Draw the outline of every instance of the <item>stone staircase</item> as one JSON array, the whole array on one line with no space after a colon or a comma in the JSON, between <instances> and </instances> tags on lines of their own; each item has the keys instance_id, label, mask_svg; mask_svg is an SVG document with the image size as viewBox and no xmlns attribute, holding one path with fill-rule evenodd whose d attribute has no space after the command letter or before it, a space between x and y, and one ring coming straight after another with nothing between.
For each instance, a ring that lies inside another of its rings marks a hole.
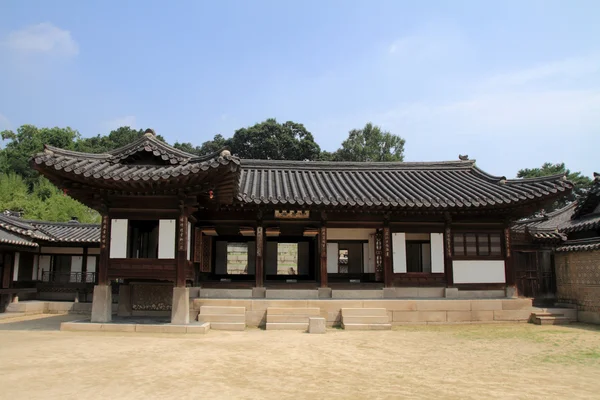
<instances>
[{"instance_id":1,"label":"stone staircase","mask_svg":"<svg viewBox=\"0 0 600 400\"><path fill-rule=\"evenodd\" d=\"M310 317L320 317L320 308L292 308L268 307L267 309L266 330L308 330L309 322Z\"/></svg>"},{"instance_id":2,"label":"stone staircase","mask_svg":"<svg viewBox=\"0 0 600 400\"><path fill-rule=\"evenodd\" d=\"M242 331L245 330L246 322L245 307L213 306L201 306L198 318L199 322L210 322L210 329L217 330Z\"/></svg>"},{"instance_id":3,"label":"stone staircase","mask_svg":"<svg viewBox=\"0 0 600 400\"><path fill-rule=\"evenodd\" d=\"M577 321L577 312L575 309L563 308L544 308L537 311L532 312L530 317L529 322L538 325L560 325L569 324L572 322Z\"/></svg>"},{"instance_id":4,"label":"stone staircase","mask_svg":"<svg viewBox=\"0 0 600 400\"><path fill-rule=\"evenodd\" d=\"M342 327L346 330L391 330L391 325L386 308L341 308L342 322Z\"/></svg>"}]
</instances>

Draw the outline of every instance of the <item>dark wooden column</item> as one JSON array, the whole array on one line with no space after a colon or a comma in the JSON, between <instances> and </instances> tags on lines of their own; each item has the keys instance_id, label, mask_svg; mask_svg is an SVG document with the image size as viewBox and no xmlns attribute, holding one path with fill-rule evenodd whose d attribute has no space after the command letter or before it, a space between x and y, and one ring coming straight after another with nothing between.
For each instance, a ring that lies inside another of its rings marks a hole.
<instances>
[{"instance_id":1,"label":"dark wooden column","mask_svg":"<svg viewBox=\"0 0 600 400\"><path fill-rule=\"evenodd\" d=\"M11 280L12 274L12 263L13 265L11 253L5 253L1 255L3 258L3 273L0 277L0 288L9 288Z\"/></svg>"},{"instance_id":2,"label":"dark wooden column","mask_svg":"<svg viewBox=\"0 0 600 400\"><path fill-rule=\"evenodd\" d=\"M110 236L110 220L107 213L102 216L101 229L100 251L98 267L97 274L97 285L108 285L108 270L109 258Z\"/></svg>"},{"instance_id":3,"label":"dark wooden column","mask_svg":"<svg viewBox=\"0 0 600 400\"><path fill-rule=\"evenodd\" d=\"M255 272L255 287L264 287L264 229L262 225L262 221L258 219L256 230L256 239L255 243L256 247Z\"/></svg>"},{"instance_id":4,"label":"dark wooden column","mask_svg":"<svg viewBox=\"0 0 600 400\"><path fill-rule=\"evenodd\" d=\"M389 225L389 221L388 219L384 222L383 235L383 252L384 286L387 287L393 287L393 275L391 246L391 230Z\"/></svg>"},{"instance_id":5,"label":"dark wooden column","mask_svg":"<svg viewBox=\"0 0 600 400\"><path fill-rule=\"evenodd\" d=\"M86 245L83 249L83 256L81 271L81 277L80 282L85 284L86 280L87 268L88 248Z\"/></svg>"},{"instance_id":6,"label":"dark wooden column","mask_svg":"<svg viewBox=\"0 0 600 400\"><path fill-rule=\"evenodd\" d=\"M446 215L444 234L444 269L447 287L451 287L454 285L453 278L453 257L452 240L451 217L448 215Z\"/></svg>"},{"instance_id":7,"label":"dark wooden column","mask_svg":"<svg viewBox=\"0 0 600 400\"><path fill-rule=\"evenodd\" d=\"M187 241L188 231L187 225L188 217L185 208L182 208L178 219L177 232L177 241L176 264L176 287L186 287L186 275L187 253L188 239Z\"/></svg>"},{"instance_id":8,"label":"dark wooden column","mask_svg":"<svg viewBox=\"0 0 600 400\"><path fill-rule=\"evenodd\" d=\"M319 267L320 275L320 287L324 288L328 287L327 266L327 227L325 222L323 221L320 228L319 240L320 246L320 269Z\"/></svg>"},{"instance_id":9,"label":"dark wooden column","mask_svg":"<svg viewBox=\"0 0 600 400\"><path fill-rule=\"evenodd\" d=\"M507 287L515 287L515 280L514 267L512 253L512 244L510 227L505 225L504 232L505 258L505 278Z\"/></svg>"}]
</instances>

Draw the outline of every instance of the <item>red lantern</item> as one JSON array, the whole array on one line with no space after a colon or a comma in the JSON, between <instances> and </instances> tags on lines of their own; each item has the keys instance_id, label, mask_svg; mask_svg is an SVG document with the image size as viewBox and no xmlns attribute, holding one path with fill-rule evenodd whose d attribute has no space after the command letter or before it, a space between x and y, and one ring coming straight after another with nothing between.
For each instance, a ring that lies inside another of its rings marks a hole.
<instances>
[{"instance_id":1,"label":"red lantern","mask_svg":"<svg viewBox=\"0 0 600 400\"><path fill-rule=\"evenodd\" d=\"M209 198L212 199L213 199L214 195L212 190L210 190L209 193Z\"/></svg>"}]
</instances>

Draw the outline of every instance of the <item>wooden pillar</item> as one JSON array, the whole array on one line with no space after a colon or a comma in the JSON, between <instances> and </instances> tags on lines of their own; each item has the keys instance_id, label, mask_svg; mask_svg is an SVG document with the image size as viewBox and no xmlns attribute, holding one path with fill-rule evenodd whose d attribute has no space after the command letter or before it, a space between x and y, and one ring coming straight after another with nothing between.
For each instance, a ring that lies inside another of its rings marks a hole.
<instances>
[{"instance_id":1,"label":"wooden pillar","mask_svg":"<svg viewBox=\"0 0 600 400\"><path fill-rule=\"evenodd\" d=\"M324 288L328 287L327 266L327 228L325 222L322 222L320 229L319 241L320 245L320 287Z\"/></svg>"},{"instance_id":2,"label":"wooden pillar","mask_svg":"<svg viewBox=\"0 0 600 400\"><path fill-rule=\"evenodd\" d=\"M85 284L86 280L87 268L88 248L86 245L83 249L82 264L80 282Z\"/></svg>"},{"instance_id":3,"label":"wooden pillar","mask_svg":"<svg viewBox=\"0 0 600 400\"><path fill-rule=\"evenodd\" d=\"M453 278L453 257L452 240L451 217L446 215L445 227L444 232L444 269L447 287L451 287L454 285Z\"/></svg>"},{"instance_id":4,"label":"wooden pillar","mask_svg":"<svg viewBox=\"0 0 600 400\"><path fill-rule=\"evenodd\" d=\"M0 275L0 288L9 288L11 280L12 274L12 258L10 254L8 253L4 253L3 256L3 273L1 277Z\"/></svg>"},{"instance_id":5,"label":"wooden pillar","mask_svg":"<svg viewBox=\"0 0 600 400\"><path fill-rule=\"evenodd\" d=\"M392 265L391 242L391 230L389 226L389 220L386 219L383 230L383 257L384 287L393 287L393 270Z\"/></svg>"},{"instance_id":6,"label":"wooden pillar","mask_svg":"<svg viewBox=\"0 0 600 400\"><path fill-rule=\"evenodd\" d=\"M110 220L108 214L105 214L102 216L101 229L100 252L97 273L97 285L108 285L108 268L109 260L110 224Z\"/></svg>"},{"instance_id":7,"label":"wooden pillar","mask_svg":"<svg viewBox=\"0 0 600 400\"><path fill-rule=\"evenodd\" d=\"M187 253L187 248L188 244L187 235L188 230L187 226L188 218L184 208L182 208L178 219L177 236L176 270L176 287L186 287L186 275Z\"/></svg>"},{"instance_id":8,"label":"wooden pillar","mask_svg":"<svg viewBox=\"0 0 600 400\"><path fill-rule=\"evenodd\" d=\"M506 226L504 229L505 258L505 278L507 287L515 287L515 278L513 261L512 252L512 244L510 227Z\"/></svg>"},{"instance_id":9,"label":"wooden pillar","mask_svg":"<svg viewBox=\"0 0 600 400\"><path fill-rule=\"evenodd\" d=\"M256 235L256 239L255 243L256 247L255 272L255 287L264 287L264 229L262 225L262 221L258 220L257 222Z\"/></svg>"}]
</instances>

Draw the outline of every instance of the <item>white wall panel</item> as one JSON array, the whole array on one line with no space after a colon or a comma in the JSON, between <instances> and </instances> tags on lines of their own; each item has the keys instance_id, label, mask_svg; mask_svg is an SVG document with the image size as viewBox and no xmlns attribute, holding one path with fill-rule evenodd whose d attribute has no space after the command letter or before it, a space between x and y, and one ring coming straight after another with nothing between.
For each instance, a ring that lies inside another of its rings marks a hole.
<instances>
[{"instance_id":1,"label":"white wall panel","mask_svg":"<svg viewBox=\"0 0 600 400\"><path fill-rule=\"evenodd\" d=\"M49 272L51 267L51 256L45 255L43 256L39 256L39 279L41 280L43 277L43 273L45 272Z\"/></svg>"},{"instance_id":2,"label":"white wall panel","mask_svg":"<svg viewBox=\"0 0 600 400\"><path fill-rule=\"evenodd\" d=\"M96 267L97 257L95 256L89 256L87 257L86 266L86 272L89 273L95 273L96 271ZM94 283L94 279L89 275L86 276L86 281L90 283Z\"/></svg>"},{"instance_id":3,"label":"white wall panel","mask_svg":"<svg viewBox=\"0 0 600 400\"><path fill-rule=\"evenodd\" d=\"M80 281L81 277L73 274L77 273L81 273L82 271L83 260L83 256L72 256L71 263L71 271L70 282L76 282Z\"/></svg>"},{"instance_id":4,"label":"white wall panel","mask_svg":"<svg viewBox=\"0 0 600 400\"><path fill-rule=\"evenodd\" d=\"M393 260L393 273L407 273L406 244L406 236L404 232L399 233L392 233L392 242Z\"/></svg>"},{"instance_id":5,"label":"white wall panel","mask_svg":"<svg viewBox=\"0 0 600 400\"><path fill-rule=\"evenodd\" d=\"M111 224L110 252L110 258L127 258L128 230L128 219L112 219Z\"/></svg>"},{"instance_id":6,"label":"white wall panel","mask_svg":"<svg viewBox=\"0 0 600 400\"><path fill-rule=\"evenodd\" d=\"M453 262L453 271L454 283L458 284L465 283L505 283L505 264L504 260L457 260Z\"/></svg>"},{"instance_id":7,"label":"white wall panel","mask_svg":"<svg viewBox=\"0 0 600 400\"><path fill-rule=\"evenodd\" d=\"M338 243L327 243L327 273L338 273Z\"/></svg>"},{"instance_id":8,"label":"white wall panel","mask_svg":"<svg viewBox=\"0 0 600 400\"><path fill-rule=\"evenodd\" d=\"M14 259L13 279L13 281L17 281L18 279L19 270L20 258L20 254L19 252L15 252Z\"/></svg>"},{"instance_id":9,"label":"white wall panel","mask_svg":"<svg viewBox=\"0 0 600 400\"><path fill-rule=\"evenodd\" d=\"M442 233L431 233L430 237L431 247L431 273L444 273L444 242Z\"/></svg>"},{"instance_id":10,"label":"white wall panel","mask_svg":"<svg viewBox=\"0 0 600 400\"><path fill-rule=\"evenodd\" d=\"M167 220L159 220L159 238L158 259L175 259L176 235L176 220L172 219Z\"/></svg>"},{"instance_id":11,"label":"white wall panel","mask_svg":"<svg viewBox=\"0 0 600 400\"><path fill-rule=\"evenodd\" d=\"M375 235L374 233L369 235L369 239L367 251L368 253L368 261L364 266L364 272L367 273L374 273L375 271Z\"/></svg>"}]
</instances>

